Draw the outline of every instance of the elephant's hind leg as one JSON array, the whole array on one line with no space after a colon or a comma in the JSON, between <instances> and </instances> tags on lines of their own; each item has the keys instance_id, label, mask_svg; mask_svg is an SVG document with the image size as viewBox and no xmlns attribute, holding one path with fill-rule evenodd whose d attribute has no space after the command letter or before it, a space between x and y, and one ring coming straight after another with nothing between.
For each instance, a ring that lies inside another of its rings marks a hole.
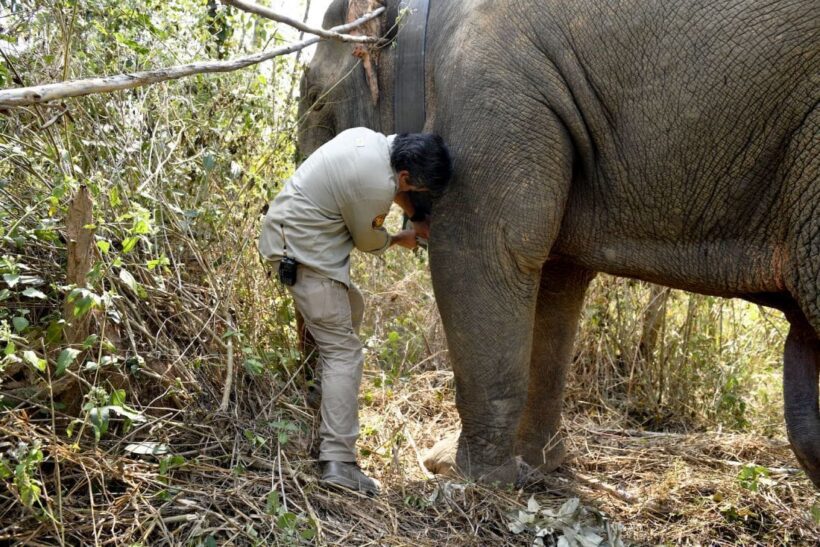
<instances>
[{"instance_id":1,"label":"elephant's hind leg","mask_svg":"<svg viewBox=\"0 0 820 547\"><path fill-rule=\"evenodd\" d=\"M535 316L527 398L518 428L516 451L528 464L545 472L552 471L561 464L565 454L559 432L564 388L567 370L570 362L578 321L587 287L594 276L594 272L556 260L550 260L543 266Z\"/></svg>"},{"instance_id":2,"label":"elephant's hind leg","mask_svg":"<svg viewBox=\"0 0 820 547\"><path fill-rule=\"evenodd\" d=\"M784 356L784 387L785 415L789 440L796 457L814 484L820 488L820 408L818 404L818 376L820 372L820 339L815 331L802 314L796 313L789 317L791 328L786 341Z\"/></svg>"},{"instance_id":3,"label":"elephant's hind leg","mask_svg":"<svg viewBox=\"0 0 820 547\"><path fill-rule=\"evenodd\" d=\"M792 191L792 202L796 210L793 214L792 230L794 237L789 253L794 269L792 275L785 278L785 282L795 302L784 310L791 325L785 348L784 363L784 395L786 424L790 442L796 456L814 484L820 489L820 408L818 404L818 377L820 366L820 280L820 207L817 203L820 192L820 104L816 103L805 119L790 144L784 165L788 167L788 177L784 186Z\"/></svg>"}]
</instances>

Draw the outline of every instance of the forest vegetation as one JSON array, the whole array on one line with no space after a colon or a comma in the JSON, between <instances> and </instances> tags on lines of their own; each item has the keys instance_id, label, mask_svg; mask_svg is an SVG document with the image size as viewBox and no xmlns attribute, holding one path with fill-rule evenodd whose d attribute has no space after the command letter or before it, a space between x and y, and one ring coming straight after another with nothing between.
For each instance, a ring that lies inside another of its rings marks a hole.
<instances>
[{"instance_id":1,"label":"forest vegetation","mask_svg":"<svg viewBox=\"0 0 820 547\"><path fill-rule=\"evenodd\" d=\"M316 415L304 402L310 375L299 349L291 302L255 252L261 211L295 168L298 86L306 54L301 50L243 70L176 80L130 90L0 110L0 543L87 545L491 544L496 545L642 543L737 545L814 545L820 535L820 499L788 448L782 414L782 351L787 325L779 313L744 302L689 294L626 279L598 276L589 292L576 345L564 416L570 460L549 477L527 476L518 487L506 489L433 477L421 465L424 451L458 426L452 377L424 251L390 250L382 259L354 253L352 274L368 300L362 335L367 356L361 398L361 465L385 485L379 499L354 497L324 488L316 482ZM239 57L297 41L295 30L210 0L3 0L0 5L0 89ZM395 211L388 225L395 230L401 218Z\"/></svg>"}]
</instances>

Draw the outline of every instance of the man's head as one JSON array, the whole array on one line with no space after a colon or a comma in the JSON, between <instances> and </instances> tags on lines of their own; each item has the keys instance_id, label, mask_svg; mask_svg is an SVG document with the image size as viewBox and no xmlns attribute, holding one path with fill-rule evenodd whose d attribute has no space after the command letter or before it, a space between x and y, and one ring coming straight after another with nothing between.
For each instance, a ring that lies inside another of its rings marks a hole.
<instances>
[{"instance_id":1,"label":"man's head","mask_svg":"<svg viewBox=\"0 0 820 547\"><path fill-rule=\"evenodd\" d=\"M390 154L391 164L398 177L399 191L424 191L429 192L435 197L440 195L444 192L453 172L452 161L447 147L440 135L425 133L407 133L396 135L393 141Z\"/></svg>"}]
</instances>

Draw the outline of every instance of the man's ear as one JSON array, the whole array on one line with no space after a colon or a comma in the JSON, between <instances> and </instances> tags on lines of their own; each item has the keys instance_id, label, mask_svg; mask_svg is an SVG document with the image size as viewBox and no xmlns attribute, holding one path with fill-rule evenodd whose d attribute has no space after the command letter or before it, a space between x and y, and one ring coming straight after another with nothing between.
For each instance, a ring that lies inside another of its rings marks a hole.
<instances>
[{"instance_id":1,"label":"man's ear","mask_svg":"<svg viewBox=\"0 0 820 547\"><path fill-rule=\"evenodd\" d=\"M407 170L400 170L397 174L399 186L401 190L406 191L408 187L414 186L411 181L409 171Z\"/></svg>"}]
</instances>

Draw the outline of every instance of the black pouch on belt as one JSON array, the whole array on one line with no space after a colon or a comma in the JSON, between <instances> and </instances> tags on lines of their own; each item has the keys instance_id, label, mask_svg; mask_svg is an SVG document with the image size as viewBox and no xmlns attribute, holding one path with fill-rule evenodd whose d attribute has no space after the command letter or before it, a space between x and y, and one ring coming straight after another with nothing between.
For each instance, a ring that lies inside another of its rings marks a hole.
<instances>
[{"instance_id":1,"label":"black pouch on belt","mask_svg":"<svg viewBox=\"0 0 820 547\"><path fill-rule=\"evenodd\" d=\"M284 225L280 224L283 242L283 256L280 262L278 274L281 283L288 286L294 286L297 280L297 272L298 262L294 259L287 256L287 243L285 238Z\"/></svg>"},{"instance_id":2,"label":"black pouch on belt","mask_svg":"<svg viewBox=\"0 0 820 547\"><path fill-rule=\"evenodd\" d=\"M280 282L285 285L290 286L296 285L297 277L297 272L298 262L293 258L285 256L281 259L278 273Z\"/></svg>"}]
</instances>

